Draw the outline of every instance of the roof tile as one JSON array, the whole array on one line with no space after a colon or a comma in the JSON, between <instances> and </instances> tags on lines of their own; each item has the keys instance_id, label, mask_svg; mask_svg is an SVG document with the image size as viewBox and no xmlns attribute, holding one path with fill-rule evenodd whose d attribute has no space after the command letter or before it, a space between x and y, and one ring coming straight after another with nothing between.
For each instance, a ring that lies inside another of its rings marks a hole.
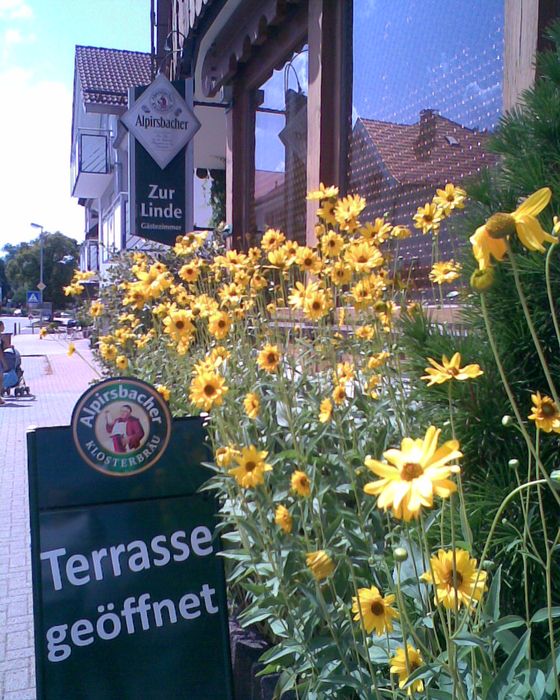
<instances>
[{"instance_id":1,"label":"roof tile","mask_svg":"<svg viewBox=\"0 0 560 700\"><path fill-rule=\"evenodd\" d=\"M147 53L76 45L75 62L76 70L80 78L82 90L82 98L85 105L91 104L127 107L127 94L128 88L138 85L148 85L152 79L152 71L151 55Z\"/></svg>"}]
</instances>

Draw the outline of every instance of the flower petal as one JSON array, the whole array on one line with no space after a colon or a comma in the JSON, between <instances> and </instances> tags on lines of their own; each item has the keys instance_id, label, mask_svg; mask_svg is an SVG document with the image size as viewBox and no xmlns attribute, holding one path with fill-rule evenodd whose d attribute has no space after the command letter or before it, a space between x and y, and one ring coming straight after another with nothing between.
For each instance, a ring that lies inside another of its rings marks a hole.
<instances>
[{"instance_id":1,"label":"flower petal","mask_svg":"<svg viewBox=\"0 0 560 700\"><path fill-rule=\"evenodd\" d=\"M518 216L534 216L540 213L549 203L552 195L550 188L545 187L538 190L527 198L512 214L517 221Z\"/></svg>"}]
</instances>

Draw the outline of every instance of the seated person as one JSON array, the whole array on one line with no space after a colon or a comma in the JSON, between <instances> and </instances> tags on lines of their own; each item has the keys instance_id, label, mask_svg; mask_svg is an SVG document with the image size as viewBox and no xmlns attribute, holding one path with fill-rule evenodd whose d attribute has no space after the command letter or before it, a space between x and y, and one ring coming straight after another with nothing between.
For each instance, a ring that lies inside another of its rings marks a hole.
<instances>
[{"instance_id":1,"label":"seated person","mask_svg":"<svg viewBox=\"0 0 560 700\"><path fill-rule=\"evenodd\" d=\"M4 380L3 373L8 370L7 361L4 352L4 342L2 339L2 335L5 329L4 323L0 320L0 405L6 404L2 396L3 391L4 387Z\"/></svg>"}]
</instances>

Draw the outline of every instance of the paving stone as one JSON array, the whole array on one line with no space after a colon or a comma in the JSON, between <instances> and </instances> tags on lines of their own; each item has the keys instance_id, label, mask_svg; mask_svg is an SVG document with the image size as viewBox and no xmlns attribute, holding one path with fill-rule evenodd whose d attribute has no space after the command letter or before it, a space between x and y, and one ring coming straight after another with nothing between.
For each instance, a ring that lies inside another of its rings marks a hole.
<instances>
[{"instance_id":1,"label":"paving stone","mask_svg":"<svg viewBox=\"0 0 560 700\"><path fill-rule=\"evenodd\" d=\"M29 425L40 426L68 425L74 404L96 375L90 364L94 364L87 340L73 341L84 360L77 353L69 359L66 354L66 344L52 337L42 341L37 334L14 336L12 342L22 355L22 366L33 397L6 397L6 404L0 408L0 443L2 450L0 457L0 699L5 700L36 700L34 662L28 491L27 480L26 432Z\"/></svg>"}]
</instances>

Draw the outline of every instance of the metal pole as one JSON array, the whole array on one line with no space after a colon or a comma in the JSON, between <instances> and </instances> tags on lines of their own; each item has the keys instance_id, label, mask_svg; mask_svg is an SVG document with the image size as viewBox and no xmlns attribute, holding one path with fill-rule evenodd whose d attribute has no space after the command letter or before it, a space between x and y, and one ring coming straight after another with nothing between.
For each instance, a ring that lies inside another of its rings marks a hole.
<instances>
[{"instance_id":1,"label":"metal pole","mask_svg":"<svg viewBox=\"0 0 560 700\"><path fill-rule=\"evenodd\" d=\"M40 240L40 284L42 288L43 282L43 256L44 244L43 227L41 227ZM42 294L42 290L41 288L41 292Z\"/></svg>"}]
</instances>

